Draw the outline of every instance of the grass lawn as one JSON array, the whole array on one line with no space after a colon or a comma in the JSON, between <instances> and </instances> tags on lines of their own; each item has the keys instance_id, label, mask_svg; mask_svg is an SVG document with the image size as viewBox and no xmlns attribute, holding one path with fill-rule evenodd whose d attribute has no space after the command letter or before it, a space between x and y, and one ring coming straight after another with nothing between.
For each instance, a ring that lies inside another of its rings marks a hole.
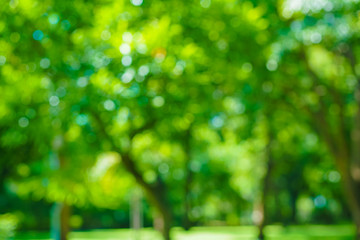
<instances>
[{"instance_id":1,"label":"grass lawn","mask_svg":"<svg viewBox=\"0 0 360 240\"><path fill-rule=\"evenodd\" d=\"M267 227L265 231L267 239L280 240L313 240L317 239L336 240L349 240L354 238L354 227L350 225L333 225L329 226L321 225L315 225L295 226L285 227L272 225ZM257 229L252 226L241 226L239 227L197 227L188 232L183 231L181 228L174 228L172 232L173 238L175 240L256 240ZM97 230L72 232L70 236L71 240L126 240L161 240L160 234L152 229L144 229L137 233L128 229L112 229L108 230ZM14 239L19 240L28 240L32 239L47 240L51 239L48 233L25 232L27 233L18 233Z\"/></svg>"}]
</instances>

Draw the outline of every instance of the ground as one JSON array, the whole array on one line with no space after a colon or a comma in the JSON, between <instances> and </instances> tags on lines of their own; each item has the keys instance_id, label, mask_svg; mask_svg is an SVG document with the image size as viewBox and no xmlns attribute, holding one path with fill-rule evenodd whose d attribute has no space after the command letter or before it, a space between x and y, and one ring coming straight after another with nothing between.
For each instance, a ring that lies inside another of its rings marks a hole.
<instances>
[{"instance_id":1,"label":"ground","mask_svg":"<svg viewBox=\"0 0 360 240\"><path fill-rule=\"evenodd\" d=\"M317 239L336 240L349 240L354 238L354 227L350 225L330 225L332 226L318 225L292 226L285 228L281 226L272 225L267 227L265 230L268 239L285 240L313 240ZM242 226L240 227L197 227L188 232L186 232L179 228L174 228L172 234L175 240L256 240L257 229L252 226ZM115 240L119 239L126 240L161 240L160 234L152 229L144 229L139 232L135 232L128 229L113 229L109 230L76 231L71 233L70 240ZM48 233L27 232L25 233L18 233L14 239L19 240L36 240L51 240Z\"/></svg>"}]
</instances>

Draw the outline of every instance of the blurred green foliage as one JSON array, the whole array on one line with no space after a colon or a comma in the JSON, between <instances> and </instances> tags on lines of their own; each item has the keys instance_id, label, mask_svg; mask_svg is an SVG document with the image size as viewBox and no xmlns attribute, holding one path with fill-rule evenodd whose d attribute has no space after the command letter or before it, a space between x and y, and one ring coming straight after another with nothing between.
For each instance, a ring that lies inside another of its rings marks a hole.
<instances>
[{"instance_id":1,"label":"blurred green foliage","mask_svg":"<svg viewBox=\"0 0 360 240\"><path fill-rule=\"evenodd\" d=\"M18 224L18 219L15 215L7 213L8 214L4 214L0 215L0 239L8 239L14 236L16 228Z\"/></svg>"},{"instance_id":2,"label":"blurred green foliage","mask_svg":"<svg viewBox=\"0 0 360 240\"><path fill-rule=\"evenodd\" d=\"M261 222L266 215L265 223L337 223L351 220L351 214L360 216L360 199L357 193L359 182L360 144L356 137L358 130L360 64L356 61L360 52L357 44L360 24L358 1L301 0L265 1L206 0L196 1L91 0L62 1L12 0L0 5L0 212L21 211L36 218L33 211L19 206L21 201L35 201L49 208L48 203L59 202L75 207L69 224L76 228L94 226L83 215L91 212L95 222L102 218L100 227L128 226L129 203L137 185L145 192L145 225L150 225L155 211L174 225L188 226L207 224L235 225ZM119 214L98 213L95 209L117 210ZM24 220L23 228L36 227ZM49 221L45 213L36 217Z\"/></svg>"}]
</instances>

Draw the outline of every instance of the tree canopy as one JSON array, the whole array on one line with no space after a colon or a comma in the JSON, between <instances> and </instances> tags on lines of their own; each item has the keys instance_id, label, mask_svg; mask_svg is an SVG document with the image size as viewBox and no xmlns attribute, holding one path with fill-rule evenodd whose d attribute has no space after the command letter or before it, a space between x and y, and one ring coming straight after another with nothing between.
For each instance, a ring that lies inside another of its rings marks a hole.
<instances>
[{"instance_id":1,"label":"tree canopy","mask_svg":"<svg viewBox=\"0 0 360 240\"><path fill-rule=\"evenodd\" d=\"M82 210L90 207L118 209L127 204L136 185L144 192L151 210L145 210L148 218L158 219L159 228L165 239L170 239L170 227L181 224L184 228L219 221L231 225L256 223L260 228L267 223L333 222L352 218L360 238L360 71L358 39L360 24L358 1L300 0L267 1L211 0L192 1L94 0L58 1L10 0L0 6L0 172L0 194L11 200L14 195L35 201L57 202ZM11 205L9 199L0 204L1 211Z\"/></svg>"}]
</instances>

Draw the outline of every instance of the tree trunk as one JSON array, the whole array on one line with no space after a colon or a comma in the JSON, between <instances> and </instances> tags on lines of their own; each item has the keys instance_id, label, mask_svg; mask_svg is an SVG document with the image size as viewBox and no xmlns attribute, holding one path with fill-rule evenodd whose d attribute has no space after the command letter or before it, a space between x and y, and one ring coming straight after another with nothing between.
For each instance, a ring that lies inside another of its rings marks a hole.
<instances>
[{"instance_id":1,"label":"tree trunk","mask_svg":"<svg viewBox=\"0 0 360 240\"><path fill-rule=\"evenodd\" d=\"M67 240L70 229L69 223L70 215L70 206L64 202L60 203L55 203L51 213L51 218L52 222L51 227L51 234L55 240ZM55 170L62 171L66 167L67 161L65 154L64 147L64 139L62 135L57 135L53 140L52 145L55 155L54 157L49 159L50 161L50 166Z\"/></svg>"},{"instance_id":2,"label":"tree trunk","mask_svg":"<svg viewBox=\"0 0 360 240\"><path fill-rule=\"evenodd\" d=\"M258 213L258 220L257 224L259 230L258 239L261 240L265 239L264 230L267 221L266 202L266 198L268 195L270 188L270 181L273 168L273 161L271 149L273 140L272 138L273 138L271 133L269 133L269 141L266 148L265 153L265 157L267 161L266 172L266 173L263 180L263 188L260 199L259 204L257 209Z\"/></svg>"},{"instance_id":3,"label":"tree trunk","mask_svg":"<svg viewBox=\"0 0 360 240\"><path fill-rule=\"evenodd\" d=\"M189 191L188 187L185 186L185 191L184 208L183 223L183 227L185 231L189 231L192 226L192 223L189 216L190 214L191 207L190 202L189 195Z\"/></svg>"},{"instance_id":4,"label":"tree trunk","mask_svg":"<svg viewBox=\"0 0 360 240\"><path fill-rule=\"evenodd\" d=\"M360 199L359 186L357 182L355 182L351 176L350 171L348 171L342 173L343 180L342 181L345 196L350 209L352 216L354 224L355 222L356 230L356 238L354 239L360 240Z\"/></svg>"},{"instance_id":5,"label":"tree trunk","mask_svg":"<svg viewBox=\"0 0 360 240\"><path fill-rule=\"evenodd\" d=\"M60 228L61 240L66 240L68 239L68 235L70 231L69 223L70 215L70 206L64 203L65 204L62 204L61 214L60 215L61 221Z\"/></svg>"},{"instance_id":6,"label":"tree trunk","mask_svg":"<svg viewBox=\"0 0 360 240\"><path fill-rule=\"evenodd\" d=\"M165 240L170 240L171 238L170 232L171 228L171 217L170 213L166 212L164 212L163 214L162 212L163 226L163 227L161 231L162 235L164 239Z\"/></svg>"},{"instance_id":7,"label":"tree trunk","mask_svg":"<svg viewBox=\"0 0 360 240\"><path fill-rule=\"evenodd\" d=\"M190 219L191 203L191 199L190 195L191 191L191 185L193 177L193 173L191 169L191 148L190 144L191 134L191 129L189 128L186 132L185 138L183 143L185 152L185 171L186 177L185 175L184 196L184 205L183 226L186 231L188 231L192 227L192 223Z\"/></svg>"},{"instance_id":8,"label":"tree trunk","mask_svg":"<svg viewBox=\"0 0 360 240\"><path fill-rule=\"evenodd\" d=\"M156 207L156 210L154 216L154 229L158 230L161 234L162 235L164 240L170 240L171 238L171 233L170 235L172 219L172 215L170 211L166 205L162 204L159 206L160 201L152 204Z\"/></svg>"},{"instance_id":9,"label":"tree trunk","mask_svg":"<svg viewBox=\"0 0 360 240\"><path fill-rule=\"evenodd\" d=\"M158 209L162 221L161 228L159 229L164 239L165 240L170 240L171 238L170 232L172 225L172 213L171 208L168 201L167 200L166 191L166 187L163 182L159 179L156 186L154 187L152 192L150 194L154 195L151 197L155 200L153 204Z\"/></svg>"},{"instance_id":10,"label":"tree trunk","mask_svg":"<svg viewBox=\"0 0 360 240\"><path fill-rule=\"evenodd\" d=\"M150 184L145 181L142 175L137 168L134 161L129 154L122 154L122 162L127 170L132 174L136 181L144 191L145 194L150 203L154 206L161 216L162 221L162 225L161 229L159 229L163 236L165 240L170 240L170 232L172 221L172 217L171 208L167 200L165 183L159 178L155 184Z\"/></svg>"},{"instance_id":11,"label":"tree trunk","mask_svg":"<svg viewBox=\"0 0 360 240\"><path fill-rule=\"evenodd\" d=\"M171 208L167 200L165 183L159 178L155 184L150 184L145 181L141 174L138 170L133 160L129 154L122 154L123 163L126 169L132 174L136 181L144 191L145 194L150 203L156 208L160 215L161 222L159 231L160 231L162 235L165 240L171 240L170 231L172 223L172 215Z\"/></svg>"},{"instance_id":12,"label":"tree trunk","mask_svg":"<svg viewBox=\"0 0 360 240\"><path fill-rule=\"evenodd\" d=\"M259 232L257 240L264 240L265 238L264 231L265 225L265 221L264 216L265 218L264 211L264 202L262 202L259 207L258 207L256 211L258 211L259 218L259 222L257 222Z\"/></svg>"},{"instance_id":13,"label":"tree trunk","mask_svg":"<svg viewBox=\"0 0 360 240\"><path fill-rule=\"evenodd\" d=\"M355 99L357 103L358 108L353 121L353 125L351 133L351 140L349 145L351 145L351 151L347 148L343 147L340 152L337 163L338 167L343 178L342 182L345 193L347 200L352 216L354 222L356 227L356 239L360 240L360 81L358 78L358 84L354 94ZM350 155L350 161L348 160Z\"/></svg>"},{"instance_id":14,"label":"tree trunk","mask_svg":"<svg viewBox=\"0 0 360 240\"><path fill-rule=\"evenodd\" d=\"M170 232L172 224L172 214L170 206L169 206L165 196L165 191L163 190L159 191L159 187L146 187L142 186L150 203L154 206L158 213L159 214L158 218L154 227L161 232L162 235L165 240L169 240L171 239Z\"/></svg>"},{"instance_id":15,"label":"tree trunk","mask_svg":"<svg viewBox=\"0 0 360 240\"><path fill-rule=\"evenodd\" d=\"M356 205L356 210L352 212L354 221L356 225L356 239L360 239L360 192L359 194L360 188L360 80L358 76L358 82L356 90L354 94L355 99L357 103L358 109L356 114L354 117L354 125L353 130L351 134L352 146L352 158L350 174L349 179L349 185L353 186L354 195L355 195L353 204Z\"/></svg>"},{"instance_id":16,"label":"tree trunk","mask_svg":"<svg viewBox=\"0 0 360 240\"><path fill-rule=\"evenodd\" d=\"M264 229L266 225L267 221L266 202L266 197L268 196L270 184L270 178L272 167L269 167L269 163L268 165L268 170L266 171L266 175L263 182L264 186L264 188L261 194L260 201L260 202L257 208L256 207L258 221L256 223L258 227L259 232L258 237L259 240L263 240L265 237L264 233Z\"/></svg>"},{"instance_id":17,"label":"tree trunk","mask_svg":"<svg viewBox=\"0 0 360 240\"><path fill-rule=\"evenodd\" d=\"M132 197L130 203L130 226L133 231L134 239L136 240L141 240L140 231L143 226L143 218L142 199L142 194L140 190L136 189L132 194Z\"/></svg>"},{"instance_id":18,"label":"tree trunk","mask_svg":"<svg viewBox=\"0 0 360 240\"><path fill-rule=\"evenodd\" d=\"M343 178L343 185L350 209L352 214L353 220L356 226L356 238L354 239L360 240L360 77L357 71L356 72L357 60L354 51L352 43L348 51L345 55L349 60L350 65L353 73L357 80L357 84L354 93L354 98L357 104L358 108L353 120L353 125L351 133L351 145L352 149L351 154L351 161L345 169L341 169Z\"/></svg>"},{"instance_id":19,"label":"tree trunk","mask_svg":"<svg viewBox=\"0 0 360 240\"><path fill-rule=\"evenodd\" d=\"M289 223L297 223L296 216L296 201L298 197L298 193L295 189L291 189L290 192L290 199L291 213L289 219Z\"/></svg>"},{"instance_id":20,"label":"tree trunk","mask_svg":"<svg viewBox=\"0 0 360 240\"><path fill-rule=\"evenodd\" d=\"M172 223L172 215L171 208L168 202L166 194L167 190L164 182L159 177L155 184L150 183L146 182L143 177L143 173L139 170L134 160L130 154L130 150L125 151L120 147L116 144L112 136L108 134L105 125L98 114L96 112L92 112L92 115L99 125L101 134L108 140L112 147L114 151L117 151L121 156L122 163L126 170L134 177L136 181L143 190L146 196L149 201L156 209L159 213L161 217L162 221L162 226L160 230L165 240L171 240L170 231ZM142 127L133 131L130 135L130 140L139 133L153 127L154 121L150 121Z\"/></svg>"},{"instance_id":21,"label":"tree trunk","mask_svg":"<svg viewBox=\"0 0 360 240\"><path fill-rule=\"evenodd\" d=\"M342 177L342 185L345 197L352 215L353 220L356 226L356 239L360 240L360 77L356 70L357 63L355 55L351 46L345 55L349 60L352 72L357 79L357 84L353 94L358 108L353 120L353 125L348 129L346 124L345 111L345 102L340 92L336 91L336 88L328 88L336 104L340 106L339 121L335 129L331 129L331 126L326 119L327 114L327 103L320 98L319 111L309 111L311 117L314 121L316 129L327 145L336 162L336 166ZM305 51L303 50L302 55L305 65L310 77L312 77L315 83L314 87L321 84L320 78L312 70L306 57ZM351 138L347 137L348 130L351 130Z\"/></svg>"},{"instance_id":22,"label":"tree trunk","mask_svg":"<svg viewBox=\"0 0 360 240\"><path fill-rule=\"evenodd\" d=\"M67 240L70 228L69 227L70 209L69 205L62 203L54 203L54 205L51 212L51 235L53 239L58 240Z\"/></svg>"}]
</instances>

